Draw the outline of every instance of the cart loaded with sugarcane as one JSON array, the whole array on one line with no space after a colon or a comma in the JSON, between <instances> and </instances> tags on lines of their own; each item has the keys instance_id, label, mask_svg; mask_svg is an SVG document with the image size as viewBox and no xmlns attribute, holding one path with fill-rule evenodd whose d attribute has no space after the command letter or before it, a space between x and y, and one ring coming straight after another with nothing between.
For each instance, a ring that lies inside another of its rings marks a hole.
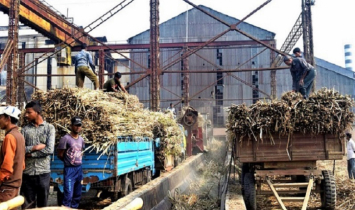
<instances>
[{"instance_id":1,"label":"cart loaded with sugarcane","mask_svg":"<svg viewBox=\"0 0 355 210\"><path fill-rule=\"evenodd\" d=\"M285 93L280 100L275 100L270 102L260 101L249 106L244 104L230 106L228 120L227 124L229 136L233 146L233 154L235 163L240 163L241 169L240 179L242 184L242 190L245 203L248 210L256 210L256 195L274 195L282 208L286 210L284 202L303 202L302 210L307 208L311 192L320 193L322 205L325 209L335 209L336 197L336 186L333 171L317 169L317 160L341 160L345 152L344 133L350 129L354 120L353 107L354 103L350 96L344 96L333 90L323 88L311 95L308 99L304 99L299 93L291 92ZM269 188L261 188L262 184L267 184Z\"/></svg>"}]
</instances>

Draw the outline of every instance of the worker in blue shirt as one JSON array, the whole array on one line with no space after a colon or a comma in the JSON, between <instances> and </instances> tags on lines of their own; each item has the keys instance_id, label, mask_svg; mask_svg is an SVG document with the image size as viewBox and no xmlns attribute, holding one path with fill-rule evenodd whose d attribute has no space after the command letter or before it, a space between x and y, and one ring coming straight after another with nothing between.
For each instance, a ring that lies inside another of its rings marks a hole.
<instances>
[{"instance_id":1,"label":"worker in blue shirt","mask_svg":"<svg viewBox=\"0 0 355 210\"><path fill-rule=\"evenodd\" d=\"M76 82L76 86L80 88L83 88L85 79L85 76L89 78L93 83L94 84L94 88L96 91L99 87L99 84L98 79L95 72L95 66L93 62L91 54L86 51L87 47L85 43L81 45L81 49L82 49L75 57L75 66Z\"/></svg>"}]
</instances>

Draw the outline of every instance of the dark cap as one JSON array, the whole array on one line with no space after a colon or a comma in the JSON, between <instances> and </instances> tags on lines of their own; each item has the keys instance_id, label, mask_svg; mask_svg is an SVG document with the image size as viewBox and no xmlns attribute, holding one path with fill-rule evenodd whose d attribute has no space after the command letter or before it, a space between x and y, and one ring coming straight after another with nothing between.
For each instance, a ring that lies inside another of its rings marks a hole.
<instances>
[{"instance_id":1,"label":"dark cap","mask_svg":"<svg viewBox=\"0 0 355 210\"><path fill-rule=\"evenodd\" d=\"M298 52L301 52L300 48L296 47L297 48L294 48L293 52L294 54Z\"/></svg>"},{"instance_id":2,"label":"dark cap","mask_svg":"<svg viewBox=\"0 0 355 210\"><path fill-rule=\"evenodd\" d=\"M289 60L292 59L291 56L287 55L285 55L283 61L284 59L284 62Z\"/></svg>"},{"instance_id":3,"label":"dark cap","mask_svg":"<svg viewBox=\"0 0 355 210\"><path fill-rule=\"evenodd\" d=\"M71 120L72 125L82 125L82 119L81 118L76 116L77 117L73 117Z\"/></svg>"}]
</instances>

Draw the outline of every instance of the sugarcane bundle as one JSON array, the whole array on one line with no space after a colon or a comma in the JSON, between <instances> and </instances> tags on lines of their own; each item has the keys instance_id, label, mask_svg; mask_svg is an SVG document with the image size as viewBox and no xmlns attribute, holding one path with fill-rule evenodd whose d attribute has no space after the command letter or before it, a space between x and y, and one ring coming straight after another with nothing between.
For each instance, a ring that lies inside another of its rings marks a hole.
<instances>
[{"instance_id":1,"label":"sugarcane bundle","mask_svg":"<svg viewBox=\"0 0 355 210\"><path fill-rule=\"evenodd\" d=\"M120 140L116 137L122 136L123 137L130 136L134 141L138 141L146 137L157 138L158 136L152 132L158 126L165 135L161 140L166 147L162 151L169 153L175 153L175 147L179 147L179 142L175 143L175 135L173 138L171 133L175 133L179 132L177 124L173 126L162 126L162 123L157 122L158 118L156 113L143 108L143 104L139 102L138 96L121 93L105 93L101 91L93 91L88 89L66 88L45 92L37 91L32 95L32 99L39 101L42 106L42 115L46 121L54 125L56 129L56 142L69 131L70 123L70 119L74 116L80 116L83 120L83 125L81 134L87 143L91 144L90 148L94 149L98 152L106 153L110 147ZM160 118L169 118L169 115L159 114Z\"/></svg>"},{"instance_id":2,"label":"sugarcane bundle","mask_svg":"<svg viewBox=\"0 0 355 210\"><path fill-rule=\"evenodd\" d=\"M240 135L240 140L246 136L250 139L253 138L256 140L260 139L262 140L265 135L272 138L272 133L276 133L283 136L298 132L315 135L320 134L343 134L345 130L350 129L354 120L354 115L353 110L354 102L352 98L348 96L344 96L333 90L323 88L313 94L306 100L298 93L292 92L288 92L283 95L280 100L270 102L260 101L248 107L244 104L238 105L234 105L229 108L229 114L227 124L227 129L231 132L233 136Z\"/></svg>"}]
</instances>

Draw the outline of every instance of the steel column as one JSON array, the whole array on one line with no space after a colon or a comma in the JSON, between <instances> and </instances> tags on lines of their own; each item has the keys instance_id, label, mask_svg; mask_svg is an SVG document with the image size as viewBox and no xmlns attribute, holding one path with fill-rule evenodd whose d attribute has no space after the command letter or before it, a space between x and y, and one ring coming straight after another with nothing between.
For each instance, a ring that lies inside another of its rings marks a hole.
<instances>
[{"instance_id":1,"label":"steel column","mask_svg":"<svg viewBox=\"0 0 355 210\"><path fill-rule=\"evenodd\" d=\"M302 0L302 15L303 31L303 35L304 53L304 57L308 63L309 63L314 66L314 61L313 42L313 31L312 26L311 1L309 0Z\"/></svg>"},{"instance_id":2,"label":"steel column","mask_svg":"<svg viewBox=\"0 0 355 210\"><path fill-rule=\"evenodd\" d=\"M11 3L9 14L9 22L8 39L13 41L13 46L11 55L9 57L7 64L7 74L6 95L6 103L9 104L14 105L16 104L17 94L17 71L16 73L18 66L17 67L18 58L17 60L18 53L18 49L17 45L18 41L18 33L19 13L19 9L20 1L18 0L12 0Z\"/></svg>"},{"instance_id":3,"label":"steel column","mask_svg":"<svg viewBox=\"0 0 355 210\"><path fill-rule=\"evenodd\" d=\"M189 90L190 74L188 73L189 69L189 57L184 57L183 62L183 71L187 71L183 73L183 98L184 104L185 106L189 106ZM190 50L187 48L185 48L184 53L185 54Z\"/></svg>"},{"instance_id":4,"label":"steel column","mask_svg":"<svg viewBox=\"0 0 355 210\"><path fill-rule=\"evenodd\" d=\"M154 111L158 111L160 104L160 78L159 78L161 73L160 66L160 57L159 36L160 36L159 31L159 0L150 0L150 43L151 63L150 86L150 109Z\"/></svg>"},{"instance_id":5,"label":"steel column","mask_svg":"<svg viewBox=\"0 0 355 210\"><path fill-rule=\"evenodd\" d=\"M105 55L104 50L100 50L99 53L99 88L102 89L103 89L104 80L104 76L105 62Z\"/></svg>"},{"instance_id":6,"label":"steel column","mask_svg":"<svg viewBox=\"0 0 355 210\"><path fill-rule=\"evenodd\" d=\"M19 63L18 74L19 78L18 83L18 108L21 110L24 106L25 92L24 85L24 81L25 77L21 77L21 71L20 73L21 68L25 65L25 53L20 53L19 56Z\"/></svg>"}]
</instances>

